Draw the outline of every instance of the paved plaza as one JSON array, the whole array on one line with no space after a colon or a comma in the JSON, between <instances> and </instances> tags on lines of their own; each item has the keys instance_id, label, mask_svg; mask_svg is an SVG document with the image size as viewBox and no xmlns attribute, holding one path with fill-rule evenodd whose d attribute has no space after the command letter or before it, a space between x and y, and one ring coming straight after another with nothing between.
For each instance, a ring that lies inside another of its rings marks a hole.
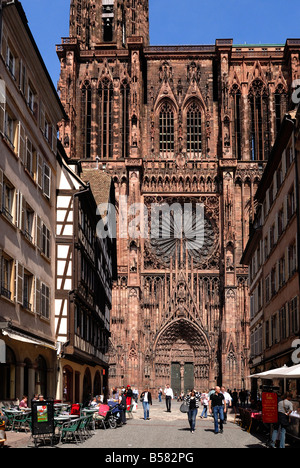
<instances>
[{"instance_id":1,"label":"paved plaza","mask_svg":"<svg viewBox=\"0 0 300 468\"><path fill-rule=\"evenodd\" d=\"M224 434L214 435L214 429L213 420L210 416L207 420L201 420L198 414L197 418L196 431L193 435L190 433L187 415L180 412L180 403L172 402L172 412L167 414L164 402L158 403L156 400L150 410L150 421L144 421L142 407L140 403L137 412L133 414L133 419L128 420L127 425L115 430L110 429L104 430L102 429L96 430L95 435L85 442L78 445L72 444L65 444L58 447L64 448L90 448L123 449L131 450L138 449L188 449L211 448L264 448L265 444L259 438L248 433L234 423L234 415L229 414L229 421L224 427ZM29 434L14 434L7 432L7 446L22 448L24 447L33 446Z\"/></svg>"}]
</instances>

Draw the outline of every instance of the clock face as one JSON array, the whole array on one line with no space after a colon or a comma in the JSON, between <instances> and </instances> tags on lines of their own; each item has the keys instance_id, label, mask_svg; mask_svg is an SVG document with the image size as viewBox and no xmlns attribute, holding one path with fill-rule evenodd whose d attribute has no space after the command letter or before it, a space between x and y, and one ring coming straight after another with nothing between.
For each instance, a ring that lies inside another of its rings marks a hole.
<instances>
[{"instance_id":1,"label":"clock face","mask_svg":"<svg viewBox=\"0 0 300 468\"><path fill-rule=\"evenodd\" d=\"M200 206L191 203L183 204L177 203L170 205L164 204L160 205L161 210L159 216L151 217L151 229L150 248L153 254L166 266L170 266L172 258L172 265L187 263L192 257L194 264L205 264L213 254L215 249L215 234L211 220L205 215L204 206L202 210Z\"/></svg>"}]
</instances>

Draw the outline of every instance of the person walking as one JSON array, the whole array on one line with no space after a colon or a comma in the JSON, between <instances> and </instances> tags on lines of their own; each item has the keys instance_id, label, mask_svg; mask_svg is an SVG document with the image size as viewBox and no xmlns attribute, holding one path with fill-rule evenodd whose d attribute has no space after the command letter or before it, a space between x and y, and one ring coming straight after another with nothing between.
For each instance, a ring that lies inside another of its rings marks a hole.
<instances>
[{"instance_id":1,"label":"person walking","mask_svg":"<svg viewBox=\"0 0 300 468\"><path fill-rule=\"evenodd\" d=\"M288 428L290 424L290 420L289 416L293 411L293 404L291 403L292 395L290 394L284 394L282 400L278 404L278 424L273 432L272 437L272 441L270 447L275 449L275 444L278 437L279 430L280 428L280 449L285 449L286 437L287 428Z\"/></svg>"},{"instance_id":2,"label":"person walking","mask_svg":"<svg viewBox=\"0 0 300 468\"><path fill-rule=\"evenodd\" d=\"M164 390L164 393L166 397L166 402L167 412L171 412L171 402L174 398L174 396L172 388L171 389L169 383Z\"/></svg>"},{"instance_id":3,"label":"person walking","mask_svg":"<svg viewBox=\"0 0 300 468\"><path fill-rule=\"evenodd\" d=\"M224 415L224 414L227 410L227 409L226 403L224 395L221 393L221 389L218 385L215 389L215 393L210 396L209 407L210 413L213 415L214 419L214 430L215 434L219 434L219 418L220 420L220 433L223 433Z\"/></svg>"},{"instance_id":4,"label":"person walking","mask_svg":"<svg viewBox=\"0 0 300 468\"><path fill-rule=\"evenodd\" d=\"M226 390L224 386L222 387L221 388L221 392L224 396L227 408L227 411L225 412L224 413L224 422L226 425L227 421L228 411L231 406L232 406L232 398L230 394Z\"/></svg>"},{"instance_id":5,"label":"person walking","mask_svg":"<svg viewBox=\"0 0 300 468\"><path fill-rule=\"evenodd\" d=\"M201 396L201 401L203 408L203 410L201 416L200 416L202 420L203 418L207 419L208 415L209 401L208 391L207 393L203 393Z\"/></svg>"},{"instance_id":6,"label":"person walking","mask_svg":"<svg viewBox=\"0 0 300 468\"><path fill-rule=\"evenodd\" d=\"M191 433L194 434L195 430L196 420L200 403L200 398L199 394L196 393L193 389L187 396L185 399L187 405L188 405L189 409L188 414L188 418L191 430Z\"/></svg>"},{"instance_id":7,"label":"person walking","mask_svg":"<svg viewBox=\"0 0 300 468\"><path fill-rule=\"evenodd\" d=\"M142 393L140 399L143 405L144 413L144 420L150 420L150 405L152 405L152 398L151 391L150 393L148 388L143 392Z\"/></svg>"},{"instance_id":8,"label":"person walking","mask_svg":"<svg viewBox=\"0 0 300 468\"><path fill-rule=\"evenodd\" d=\"M163 392L162 388L160 388L158 393L158 397L160 404L162 401L162 396Z\"/></svg>"}]
</instances>

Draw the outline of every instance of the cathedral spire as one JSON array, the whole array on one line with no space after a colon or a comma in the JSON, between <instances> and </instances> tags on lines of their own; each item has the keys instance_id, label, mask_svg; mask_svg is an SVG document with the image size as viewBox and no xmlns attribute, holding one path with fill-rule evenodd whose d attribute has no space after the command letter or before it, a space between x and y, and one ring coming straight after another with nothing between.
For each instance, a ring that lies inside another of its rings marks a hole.
<instances>
[{"instance_id":1,"label":"cathedral spire","mask_svg":"<svg viewBox=\"0 0 300 468\"><path fill-rule=\"evenodd\" d=\"M133 36L143 36L145 46L149 44L149 0L71 0L70 13L70 37L77 38L80 43L82 48L87 49L94 47L106 45L112 47L122 48L127 47L127 38Z\"/></svg>"}]
</instances>

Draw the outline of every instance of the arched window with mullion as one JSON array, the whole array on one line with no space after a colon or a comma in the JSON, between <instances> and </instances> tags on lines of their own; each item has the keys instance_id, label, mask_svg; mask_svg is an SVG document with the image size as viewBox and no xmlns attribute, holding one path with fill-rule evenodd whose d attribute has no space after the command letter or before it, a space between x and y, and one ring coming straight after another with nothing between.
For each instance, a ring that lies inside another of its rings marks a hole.
<instances>
[{"instance_id":1,"label":"arched window with mullion","mask_svg":"<svg viewBox=\"0 0 300 468\"><path fill-rule=\"evenodd\" d=\"M112 142L113 132L112 118L113 108L113 87L111 81L107 79L100 82L98 93L99 100L98 111L99 114L98 118L99 122L98 149L98 156L103 159L107 159L112 158L113 154L113 140Z\"/></svg>"},{"instance_id":2,"label":"arched window with mullion","mask_svg":"<svg viewBox=\"0 0 300 468\"><path fill-rule=\"evenodd\" d=\"M91 156L91 142L92 120L92 91L89 82L85 82L82 88L82 96L81 94L82 102L81 108L82 110L82 130L83 152L83 157L88 160Z\"/></svg>"},{"instance_id":3,"label":"arched window with mullion","mask_svg":"<svg viewBox=\"0 0 300 468\"><path fill-rule=\"evenodd\" d=\"M238 85L233 85L231 92L233 103L234 130L234 148L237 160L242 160L241 129L241 91Z\"/></svg>"},{"instance_id":4,"label":"arched window with mullion","mask_svg":"<svg viewBox=\"0 0 300 468\"><path fill-rule=\"evenodd\" d=\"M161 106L159 114L160 143L160 152L161 156L165 157L172 156L175 150L175 124L174 109L170 102L165 101Z\"/></svg>"},{"instance_id":5,"label":"arched window with mullion","mask_svg":"<svg viewBox=\"0 0 300 468\"><path fill-rule=\"evenodd\" d=\"M122 143L122 157L125 158L129 156L130 149L129 151L130 144L129 140L130 136L130 120L129 115L130 93L130 89L129 85L126 80L121 86L121 113L122 111L121 119L122 125L121 129Z\"/></svg>"},{"instance_id":6,"label":"arched window with mullion","mask_svg":"<svg viewBox=\"0 0 300 468\"><path fill-rule=\"evenodd\" d=\"M264 84L260 79L255 79L251 86L249 95L251 118L251 159L260 161L268 159L270 131L269 130L269 94Z\"/></svg>"},{"instance_id":7,"label":"arched window with mullion","mask_svg":"<svg viewBox=\"0 0 300 468\"><path fill-rule=\"evenodd\" d=\"M202 153L202 117L200 105L194 101L190 103L187 109L187 155L192 158L201 157Z\"/></svg>"}]
</instances>

